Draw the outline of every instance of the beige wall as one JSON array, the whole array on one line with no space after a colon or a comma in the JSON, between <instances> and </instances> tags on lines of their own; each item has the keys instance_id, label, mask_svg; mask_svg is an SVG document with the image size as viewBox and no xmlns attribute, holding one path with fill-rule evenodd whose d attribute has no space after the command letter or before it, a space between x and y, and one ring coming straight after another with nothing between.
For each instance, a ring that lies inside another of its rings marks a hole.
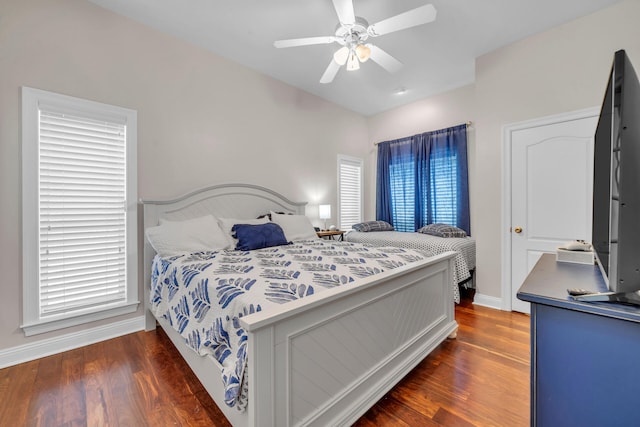
<instances>
[{"instance_id":1,"label":"beige wall","mask_svg":"<svg viewBox=\"0 0 640 427\"><path fill-rule=\"evenodd\" d=\"M472 121L470 148L472 230L478 241L477 288L482 295L501 298L501 279L502 127L513 122L600 105L614 50L624 47L640 72L640 28L635 22L640 13L640 1L628 0L608 9L484 55L476 60L476 84L436 96L367 119L221 58L140 25L81 0L0 0L0 258L1 283L0 316L0 350L75 331L80 327L25 339L20 328L22 296L21 279L20 86L29 86L138 110L139 196L143 198L171 197L210 183L238 181L266 185L296 200L308 200L310 217L317 203L335 203L337 153L365 158L365 215L368 220L375 216L374 142L385 140Z\"/></svg>"},{"instance_id":2,"label":"beige wall","mask_svg":"<svg viewBox=\"0 0 640 427\"><path fill-rule=\"evenodd\" d=\"M474 215L478 254L477 280L482 295L501 297L501 236L510 226L501 222L502 186L502 130L505 125L534 118L599 106L603 96L615 51L624 47L636 69L640 71L640 27L637 20L640 15L640 1L630 0L482 56L476 62L477 131L476 136L476 189Z\"/></svg>"},{"instance_id":3,"label":"beige wall","mask_svg":"<svg viewBox=\"0 0 640 427\"><path fill-rule=\"evenodd\" d=\"M369 130L372 141L384 140L450 126L469 120L473 121L470 142L470 178L472 217L472 232L477 240L477 269L476 282L479 293L500 306L502 279L501 241L503 232L509 228L509 224L502 224L502 130L505 125L530 119L597 106L601 103L615 50L625 49L640 73L640 25L636 22L640 16L640 1L628 0L609 8L481 56L476 60L476 81L474 85L424 100L368 119ZM368 192L375 195L375 177L369 177ZM372 198L366 214L371 218L376 215ZM373 164L375 156L370 150L369 162Z\"/></svg>"},{"instance_id":4,"label":"beige wall","mask_svg":"<svg viewBox=\"0 0 640 427\"><path fill-rule=\"evenodd\" d=\"M138 179L139 197L153 199L178 196L191 189L222 182L242 182L263 185L280 192L293 200L309 202L308 216L317 218L317 203L330 203L336 207L337 153L364 158L368 144L366 121L363 117L270 78L114 14L83 0L0 0L0 201L0 269L2 273L0 307L0 350L80 330L81 326L25 339L19 326L22 319L21 253L20 86L27 86L134 109L138 111ZM119 320L142 315L142 310L134 314L114 319ZM87 326L94 327L111 321L101 321Z\"/></svg>"}]
</instances>

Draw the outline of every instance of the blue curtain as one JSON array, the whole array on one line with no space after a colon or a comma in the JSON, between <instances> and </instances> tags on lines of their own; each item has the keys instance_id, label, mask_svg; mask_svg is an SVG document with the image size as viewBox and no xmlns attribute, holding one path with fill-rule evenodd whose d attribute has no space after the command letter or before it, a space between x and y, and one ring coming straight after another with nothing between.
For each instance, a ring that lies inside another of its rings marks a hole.
<instances>
[{"instance_id":1,"label":"blue curtain","mask_svg":"<svg viewBox=\"0 0 640 427\"><path fill-rule=\"evenodd\" d=\"M453 127L385 142L378 144L376 213L377 219L389 222L399 231L414 231L425 225L433 223L443 223L456 226L470 233L466 124Z\"/></svg>"}]
</instances>

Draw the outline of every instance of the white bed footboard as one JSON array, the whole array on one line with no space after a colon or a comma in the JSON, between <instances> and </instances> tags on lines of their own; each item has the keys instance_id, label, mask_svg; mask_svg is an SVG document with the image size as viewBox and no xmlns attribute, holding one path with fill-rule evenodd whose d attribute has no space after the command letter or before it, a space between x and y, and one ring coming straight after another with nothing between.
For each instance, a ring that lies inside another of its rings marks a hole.
<instances>
[{"instance_id":1,"label":"white bed footboard","mask_svg":"<svg viewBox=\"0 0 640 427\"><path fill-rule=\"evenodd\" d=\"M261 317L260 313L245 318L244 325L250 332L249 349L249 425L272 426L316 425L323 426L349 425L353 423L440 343L458 329L454 319L450 284L454 252L432 258L426 265L364 287L323 299L313 306L306 306L282 316Z\"/></svg>"}]
</instances>

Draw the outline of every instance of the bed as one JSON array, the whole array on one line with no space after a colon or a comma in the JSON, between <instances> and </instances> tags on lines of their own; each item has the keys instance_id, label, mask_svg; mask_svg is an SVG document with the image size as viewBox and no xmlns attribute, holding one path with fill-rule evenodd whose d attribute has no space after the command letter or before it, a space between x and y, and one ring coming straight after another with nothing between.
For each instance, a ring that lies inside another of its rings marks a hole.
<instances>
[{"instance_id":1,"label":"bed","mask_svg":"<svg viewBox=\"0 0 640 427\"><path fill-rule=\"evenodd\" d=\"M415 232L382 231L362 232L351 230L344 235L345 241L369 244L379 246L391 246L414 249L420 249L432 252L434 254L439 254L451 251L455 252L454 287L454 299L457 304L460 300L458 285L473 287L473 275L476 265L476 248L475 241L472 237L458 238L446 238Z\"/></svg>"},{"instance_id":2,"label":"bed","mask_svg":"<svg viewBox=\"0 0 640 427\"><path fill-rule=\"evenodd\" d=\"M149 241L144 238L144 269L146 329L151 331L160 325L233 426L351 425L429 353L448 337L455 337L457 324L454 318L453 297L450 283L453 277L455 252L449 252L429 257L369 276L348 286L337 286L314 295L250 313L237 320L246 334L247 397L244 412L225 403L228 392L221 378L221 365L211 356L201 356L186 345L187 341L160 312L152 313L152 302L157 295L150 290L153 277L162 268ZM202 189L173 200L143 202L144 229L157 225L161 220L182 221L210 214L217 217L252 218L274 211L303 215L305 204L292 202L278 193L259 186L244 184L225 184ZM319 239L310 245L350 246L351 242L324 242ZM295 251L297 243L284 249Z\"/></svg>"}]
</instances>

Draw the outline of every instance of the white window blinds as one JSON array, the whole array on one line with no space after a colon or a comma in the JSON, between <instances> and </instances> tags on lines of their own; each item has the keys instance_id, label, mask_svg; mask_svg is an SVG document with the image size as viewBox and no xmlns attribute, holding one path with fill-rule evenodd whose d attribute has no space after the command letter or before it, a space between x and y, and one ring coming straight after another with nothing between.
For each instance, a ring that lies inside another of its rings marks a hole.
<instances>
[{"instance_id":1,"label":"white window blinds","mask_svg":"<svg viewBox=\"0 0 640 427\"><path fill-rule=\"evenodd\" d=\"M431 174L430 204L434 223L456 224L458 220L458 162L456 151L452 150L443 150L436 156L432 156L430 160Z\"/></svg>"},{"instance_id":2,"label":"white window blinds","mask_svg":"<svg viewBox=\"0 0 640 427\"><path fill-rule=\"evenodd\" d=\"M126 298L126 148L126 125L119 123L113 123L41 109L39 124L39 180L40 200L39 215L40 245L40 315L44 316L92 306L123 302Z\"/></svg>"},{"instance_id":3,"label":"white window blinds","mask_svg":"<svg viewBox=\"0 0 640 427\"><path fill-rule=\"evenodd\" d=\"M353 158L345 156L338 156L338 169L339 219L340 229L345 230L351 229L352 225L362 222L362 167L363 163L361 159Z\"/></svg>"},{"instance_id":4,"label":"white window blinds","mask_svg":"<svg viewBox=\"0 0 640 427\"><path fill-rule=\"evenodd\" d=\"M123 108L25 87L22 92L23 312L23 330L27 336L133 312L138 306L137 250L137 157L136 153L137 115L135 111Z\"/></svg>"},{"instance_id":5,"label":"white window blinds","mask_svg":"<svg viewBox=\"0 0 640 427\"><path fill-rule=\"evenodd\" d=\"M389 165L389 171L392 209L392 217L394 228L399 231L415 231L415 206L416 202L415 193L416 191L414 159L412 155L406 155L401 157L394 163Z\"/></svg>"}]
</instances>

